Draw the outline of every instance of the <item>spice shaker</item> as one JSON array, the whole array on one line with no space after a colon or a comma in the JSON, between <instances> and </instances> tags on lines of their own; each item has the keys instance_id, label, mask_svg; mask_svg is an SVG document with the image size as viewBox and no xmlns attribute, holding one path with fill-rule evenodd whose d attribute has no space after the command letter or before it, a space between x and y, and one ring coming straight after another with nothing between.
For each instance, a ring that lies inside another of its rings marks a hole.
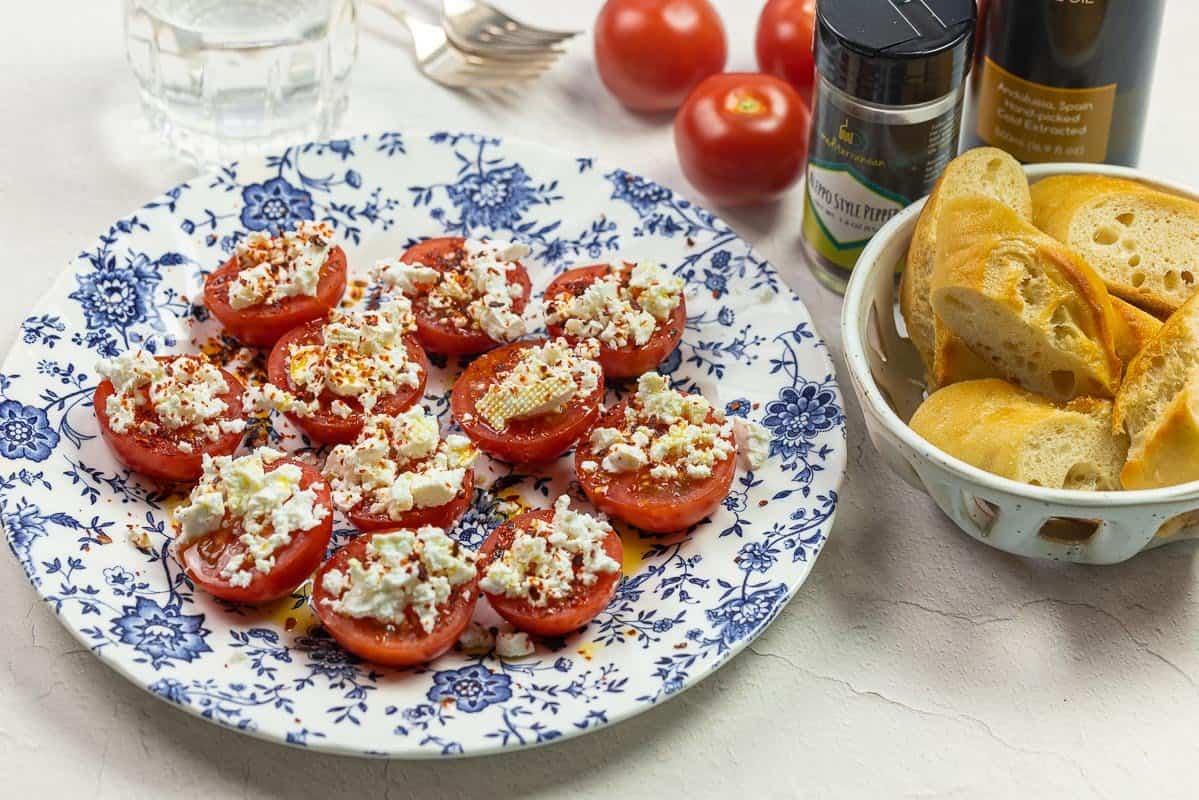
<instances>
[{"instance_id":1,"label":"spice shaker","mask_svg":"<svg viewBox=\"0 0 1199 800\"><path fill-rule=\"evenodd\" d=\"M1072 161L1135 165L1139 156L1159 37L1166 0L990 0L981 23L983 32L967 102L966 123L963 136L967 145L988 144L1005 149L1022 162Z\"/></svg>"},{"instance_id":2,"label":"spice shaker","mask_svg":"<svg viewBox=\"0 0 1199 800\"><path fill-rule=\"evenodd\" d=\"M816 276L829 287L843 293L850 271L868 240L898 211L927 193L957 150L965 81L970 67L976 18L975 0L817 0L814 52L816 71L802 228L804 248Z\"/></svg>"}]
</instances>

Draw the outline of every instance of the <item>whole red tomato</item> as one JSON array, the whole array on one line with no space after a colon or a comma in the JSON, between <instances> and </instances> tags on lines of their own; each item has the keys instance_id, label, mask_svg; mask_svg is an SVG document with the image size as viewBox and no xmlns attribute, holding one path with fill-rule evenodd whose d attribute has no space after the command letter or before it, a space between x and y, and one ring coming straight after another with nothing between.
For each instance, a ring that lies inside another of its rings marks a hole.
<instances>
[{"instance_id":1,"label":"whole red tomato","mask_svg":"<svg viewBox=\"0 0 1199 800\"><path fill-rule=\"evenodd\" d=\"M754 204L774 199L793 184L802 172L806 161L809 125L809 112L801 97L787 82L768 74L727 73L707 78L693 90L676 116L674 126L676 147L683 173L696 189L719 204L732 206Z\"/></svg>"},{"instance_id":2,"label":"whole red tomato","mask_svg":"<svg viewBox=\"0 0 1199 800\"><path fill-rule=\"evenodd\" d=\"M599 74L605 86L626 106L637 111L663 111L678 108L693 87L706 77L721 71L726 61L727 49L725 34L720 18L707 0L608 0L599 13L595 33L595 53Z\"/></svg>"},{"instance_id":3,"label":"whole red tomato","mask_svg":"<svg viewBox=\"0 0 1199 800\"><path fill-rule=\"evenodd\" d=\"M757 61L761 71L784 79L798 91L810 108L814 79L813 43L815 26L816 0L768 0L759 18L755 42Z\"/></svg>"}]
</instances>

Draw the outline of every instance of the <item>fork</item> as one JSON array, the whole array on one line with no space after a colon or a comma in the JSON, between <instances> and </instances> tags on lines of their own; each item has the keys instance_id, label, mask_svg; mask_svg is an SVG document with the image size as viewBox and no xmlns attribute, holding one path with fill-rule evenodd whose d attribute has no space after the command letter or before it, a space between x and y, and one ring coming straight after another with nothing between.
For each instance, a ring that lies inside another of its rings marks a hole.
<instances>
[{"instance_id":1,"label":"fork","mask_svg":"<svg viewBox=\"0 0 1199 800\"><path fill-rule=\"evenodd\" d=\"M411 33L418 69L425 75L437 83L453 88L498 89L533 80L543 73L559 56L545 46L518 53L504 53L496 56L464 52L452 45L442 28L413 19L408 12L397 7L388 0L370 0L371 4L404 24Z\"/></svg>"},{"instance_id":2,"label":"fork","mask_svg":"<svg viewBox=\"0 0 1199 800\"><path fill-rule=\"evenodd\" d=\"M451 41L462 50L479 53L492 53L499 49L516 52L543 50L566 41L581 33L577 31L558 31L539 28L520 22L485 2L478 0L443 0L442 24Z\"/></svg>"}]
</instances>

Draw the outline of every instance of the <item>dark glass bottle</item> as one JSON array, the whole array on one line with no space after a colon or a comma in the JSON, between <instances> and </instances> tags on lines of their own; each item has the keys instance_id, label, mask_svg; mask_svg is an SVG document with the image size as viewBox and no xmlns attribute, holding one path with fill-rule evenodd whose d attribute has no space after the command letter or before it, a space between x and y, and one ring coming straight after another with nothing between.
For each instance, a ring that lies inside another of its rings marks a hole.
<instances>
[{"instance_id":1,"label":"dark glass bottle","mask_svg":"<svg viewBox=\"0 0 1199 800\"><path fill-rule=\"evenodd\" d=\"M968 95L963 150L983 143L1003 148L1024 162L1073 161L1134 165L1138 159L1165 0L991 0L982 3L981 38Z\"/></svg>"}]
</instances>

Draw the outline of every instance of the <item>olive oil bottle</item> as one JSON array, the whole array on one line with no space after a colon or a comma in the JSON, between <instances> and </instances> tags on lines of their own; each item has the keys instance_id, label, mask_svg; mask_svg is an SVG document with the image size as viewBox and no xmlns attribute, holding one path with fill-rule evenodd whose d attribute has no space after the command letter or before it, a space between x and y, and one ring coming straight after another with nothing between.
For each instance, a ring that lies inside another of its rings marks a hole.
<instances>
[{"instance_id":1,"label":"olive oil bottle","mask_svg":"<svg viewBox=\"0 0 1199 800\"><path fill-rule=\"evenodd\" d=\"M986 143L1003 149L1025 162L1070 161L1134 165L1138 159L1165 0L981 0L980 40L968 96L963 149Z\"/></svg>"}]
</instances>

